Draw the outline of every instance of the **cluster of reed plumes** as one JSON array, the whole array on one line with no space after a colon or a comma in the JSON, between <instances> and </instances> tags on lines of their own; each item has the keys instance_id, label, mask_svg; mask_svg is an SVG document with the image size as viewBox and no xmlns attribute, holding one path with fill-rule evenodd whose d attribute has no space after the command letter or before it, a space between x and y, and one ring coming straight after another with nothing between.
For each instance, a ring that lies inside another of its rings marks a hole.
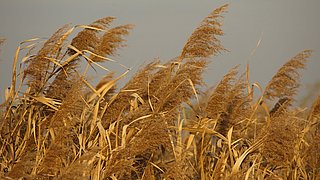
<instances>
[{"instance_id":1,"label":"cluster of reed plumes","mask_svg":"<svg viewBox=\"0 0 320 180\"><path fill-rule=\"evenodd\" d=\"M108 17L100 19L87 26L79 25L74 27L64 26L52 35L35 54L35 48L39 43L34 39L23 42L17 49L14 61L11 86L6 92L5 102L1 105L0 120L0 151L1 179L195 179L320 179L320 96L309 110L292 106L299 83L299 70L303 68L311 52L305 49L282 66L263 90L257 82L251 85L249 81L249 69L238 76L238 66L231 69L216 86L203 92L199 88L203 86L202 74L209 62L211 57L225 50L217 39L224 34L221 29L222 15L227 9L227 4L210 13L188 39L179 56L170 60L163 64L158 60L154 60L141 69L120 89L116 88L116 84L129 70L117 76L99 63L112 60L110 56L115 55L117 49L124 46L124 39L133 25L109 27L114 18ZM107 73L95 87L89 83L87 75L88 68L103 68ZM83 29L69 42L68 38L75 29Z\"/></svg>"}]
</instances>

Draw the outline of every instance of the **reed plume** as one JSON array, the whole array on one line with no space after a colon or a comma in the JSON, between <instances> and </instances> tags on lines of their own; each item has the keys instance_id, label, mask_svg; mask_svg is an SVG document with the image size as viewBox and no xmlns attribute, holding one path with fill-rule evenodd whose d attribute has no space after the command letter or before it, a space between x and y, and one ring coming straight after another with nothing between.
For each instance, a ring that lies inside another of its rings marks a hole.
<instances>
[{"instance_id":1,"label":"reed plume","mask_svg":"<svg viewBox=\"0 0 320 180\"><path fill-rule=\"evenodd\" d=\"M111 123L118 119L118 117L128 113L130 111L130 107L129 100L134 97L130 96L134 93L138 94L145 102L147 100L148 92L148 78L157 67L155 66L160 62L156 61L150 63L136 73L126 84L115 96L114 100L108 104L108 107L104 113L103 111L102 118L102 123L104 127L108 127ZM121 111L123 111L123 114L121 114ZM118 108L121 107L123 108Z\"/></svg>"},{"instance_id":2,"label":"reed plume","mask_svg":"<svg viewBox=\"0 0 320 180\"><path fill-rule=\"evenodd\" d=\"M47 96L52 98L61 100L65 99L72 86L74 82L74 79L76 75L76 71L77 65L75 62L71 62L65 66L63 70L62 69L58 72L53 81L49 86L47 90Z\"/></svg>"},{"instance_id":3,"label":"reed plume","mask_svg":"<svg viewBox=\"0 0 320 180\"><path fill-rule=\"evenodd\" d=\"M189 38L182 51L180 55L181 59L188 58L193 58L200 57L205 58L218 53L224 50L225 50L221 44L219 38L218 40L217 36L221 36L223 35L223 31L221 29L222 24L220 19L224 16L220 15L225 12L228 7L228 3L216 9L211 13L202 21L200 25L192 34Z\"/></svg>"},{"instance_id":4,"label":"reed plume","mask_svg":"<svg viewBox=\"0 0 320 180\"><path fill-rule=\"evenodd\" d=\"M308 118L310 125L310 129L307 133L306 138L305 138L308 144L308 145L305 152L305 156L307 173L309 174L309 176L316 179L320 176L320 172L319 168L320 164L320 155L319 151L320 147L319 145L320 141L320 96L318 96L316 100L314 102L310 112L308 116Z\"/></svg>"},{"instance_id":5,"label":"reed plume","mask_svg":"<svg viewBox=\"0 0 320 180\"><path fill-rule=\"evenodd\" d=\"M102 61L106 60L105 59L100 57L112 56L110 55L115 55L116 50L120 48L126 46L122 43L126 40L122 37L129 34L129 30L133 28L133 25L121 25L123 26L118 26L114 28L107 30L101 38L100 42L94 50L94 53L98 55L100 55L93 58L93 60L97 62Z\"/></svg>"},{"instance_id":6,"label":"reed plume","mask_svg":"<svg viewBox=\"0 0 320 180\"><path fill-rule=\"evenodd\" d=\"M226 108L226 103L228 100L228 93L232 88L233 84L236 80L236 78L238 66L233 68L223 77L223 78L211 93L208 99L205 99L206 103L204 103L205 105L205 112L207 113L207 117L214 119L218 117L220 113L226 112L227 106Z\"/></svg>"},{"instance_id":7,"label":"reed plume","mask_svg":"<svg viewBox=\"0 0 320 180\"><path fill-rule=\"evenodd\" d=\"M73 46L80 51L87 50L88 50L93 52L97 47L101 41L99 34L102 31L107 29L110 24L115 18L113 17L104 17L106 18L102 18L95 21L89 25L85 29L78 33L76 37L72 39L71 44ZM74 50L70 49L70 53L73 54L75 53Z\"/></svg>"},{"instance_id":8,"label":"reed plume","mask_svg":"<svg viewBox=\"0 0 320 180\"><path fill-rule=\"evenodd\" d=\"M265 98L269 100L273 100L276 98L284 98L282 97L292 98L296 93L299 86L300 74L298 70L304 68L305 66L306 61L310 56L312 51L310 50L304 50L295 56L282 66L273 77L265 89L264 96Z\"/></svg>"},{"instance_id":9,"label":"reed plume","mask_svg":"<svg viewBox=\"0 0 320 180\"><path fill-rule=\"evenodd\" d=\"M74 83L72 87L68 93L69 94L62 102L60 107L50 119L48 119L49 123L49 130L51 130L52 141L46 152L39 168L40 170L39 175L44 176L48 176L57 175L64 167L69 165L75 156L73 152L74 145L76 138L76 132L80 124L81 115L85 104L82 99L84 88L81 82L82 81L78 78L73 79ZM62 161L66 156L67 161Z\"/></svg>"},{"instance_id":10,"label":"reed plume","mask_svg":"<svg viewBox=\"0 0 320 180\"><path fill-rule=\"evenodd\" d=\"M316 100L314 102L310 112L308 116L308 119L311 120L314 118L319 118L320 114L320 96L318 96Z\"/></svg>"},{"instance_id":11,"label":"reed plume","mask_svg":"<svg viewBox=\"0 0 320 180\"><path fill-rule=\"evenodd\" d=\"M70 26L66 25L62 27L57 31L45 42L43 46L38 52L36 56L31 60L27 69L25 70L24 75L25 76L29 78L28 85L31 89L30 92L37 95L37 94L42 93L45 89L46 82L48 81L49 73L53 65L47 58L56 58L59 52L60 54L60 49L68 36L68 35L67 31L69 27Z\"/></svg>"},{"instance_id":12,"label":"reed plume","mask_svg":"<svg viewBox=\"0 0 320 180\"><path fill-rule=\"evenodd\" d=\"M273 77L267 86L263 95L264 99L271 100L278 99L278 101L268 113L270 118L266 120L266 125L261 132L260 136L266 136L265 142L263 144L261 151L262 154L268 164L273 164L275 169L277 168L278 173L289 178L293 178L290 167L295 167L295 165L299 160L296 159L300 157L300 153L297 148L301 141L299 137L302 132L302 120L294 115L295 111L290 108L294 100L294 96L296 93L299 86L300 75L298 70L304 68L306 61L306 59L310 57L311 51L309 50L305 50L300 53L283 65ZM288 174L282 174L280 173L288 172Z\"/></svg>"}]
</instances>

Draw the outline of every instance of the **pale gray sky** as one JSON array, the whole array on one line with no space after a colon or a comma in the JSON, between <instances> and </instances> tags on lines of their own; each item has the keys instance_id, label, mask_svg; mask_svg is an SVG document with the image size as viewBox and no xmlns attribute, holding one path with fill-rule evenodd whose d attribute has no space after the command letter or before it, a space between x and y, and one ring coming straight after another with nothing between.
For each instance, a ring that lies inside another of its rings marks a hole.
<instances>
[{"instance_id":1,"label":"pale gray sky","mask_svg":"<svg viewBox=\"0 0 320 180\"><path fill-rule=\"evenodd\" d=\"M320 65L320 0L314 0L232 0L228 1L222 0L128 0L45 0L0 0L0 36L8 39L2 48L0 59L0 101L4 96L4 89L10 84L11 68L15 49L21 41L35 37L47 38L57 29L66 23L79 24L87 24L101 17L110 16L118 17L114 25L128 23L136 25L126 40L129 46L119 51L120 56L113 58L134 69L130 75L142 65L154 58L158 57L163 60L167 60L178 55L187 39L203 18L207 16L212 10L226 3L230 5L228 12L225 16L223 29L226 35L222 38L222 43L231 52L226 52L214 58L205 75L205 80L209 86L217 83L226 72L235 65L240 64L244 67L249 58L251 77L251 82L258 82L264 85L285 62L302 50L311 48L315 51L307 65L307 70L303 72L303 85L312 84L320 81L319 71ZM250 54L261 37L261 43L254 55L250 57ZM93 75L93 77L99 77L103 74ZM117 71L117 66L110 67ZM109 67L109 63L104 65Z\"/></svg>"}]
</instances>

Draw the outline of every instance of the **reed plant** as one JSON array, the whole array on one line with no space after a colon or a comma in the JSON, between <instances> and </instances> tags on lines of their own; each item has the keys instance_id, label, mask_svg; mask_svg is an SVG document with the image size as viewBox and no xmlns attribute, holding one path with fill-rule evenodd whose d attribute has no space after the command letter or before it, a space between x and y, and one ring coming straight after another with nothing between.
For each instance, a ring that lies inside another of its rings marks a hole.
<instances>
[{"instance_id":1,"label":"reed plant","mask_svg":"<svg viewBox=\"0 0 320 180\"><path fill-rule=\"evenodd\" d=\"M222 26L223 16L229 5L223 5L210 13L191 34L178 56L163 63L156 59L140 69L121 89L116 84L130 71L112 58L116 54L118 49L125 46L125 37L134 26L130 25L111 26L115 17L106 17L98 20L89 25L63 26L39 47L39 40L35 39L25 40L17 49L13 61L12 80L4 101L1 105L0 118L0 153L1 179L320 179L320 96L308 110L294 106L295 96L299 87L300 73L311 54L311 50L305 50L288 60L271 79L266 88L262 88L258 83L250 84L248 67L245 72L239 72L238 66L229 70L219 83L202 92L201 88L204 84L202 75L213 58L226 50L218 39L223 35ZM99 83L95 85L88 80L88 68L100 68L105 71ZM123 74L118 75L100 64L103 62L115 63L124 68ZM71 35L80 28L80 32L71 39Z\"/></svg>"}]
</instances>

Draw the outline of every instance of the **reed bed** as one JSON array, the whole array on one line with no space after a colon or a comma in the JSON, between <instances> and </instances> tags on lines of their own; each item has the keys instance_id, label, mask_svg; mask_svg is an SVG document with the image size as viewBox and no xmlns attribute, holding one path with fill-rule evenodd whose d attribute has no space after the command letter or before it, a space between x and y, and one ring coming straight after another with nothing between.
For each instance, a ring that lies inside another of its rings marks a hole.
<instances>
[{"instance_id":1,"label":"reed bed","mask_svg":"<svg viewBox=\"0 0 320 180\"><path fill-rule=\"evenodd\" d=\"M6 91L6 96L0 110L0 153L1 179L320 179L320 95L308 110L293 106L299 85L300 73L311 54L310 50L302 51L288 60L271 79L266 88L262 88L258 83L250 84L248 67L245 72L239 72L238 66L229 70L219 83L203 92L199 91L203 85L202 75L211 59L225 50L219 39L223 34L222 27L223 16L229 5L223 5L210 13L193 32L182 48L180 55L163 63L159 60L155 60L143 67L121 88L117 88L118 81L125 76L128 70L121 64L111 58L118 49L125 46L125 37L134 26L130 25L111 26L115 17L105 17L88 25L64 26L57 30L49 39L42 43L37 39L26 40L17 48L13 64L11 85ZM88 68L101 68L106 72L97 85L90 84L87 75ZM124 73L119 76L100 64L107 61L124 67ZM81 30L71 41L69 36L79 29Z\"/></svg>"}]
</instances>

